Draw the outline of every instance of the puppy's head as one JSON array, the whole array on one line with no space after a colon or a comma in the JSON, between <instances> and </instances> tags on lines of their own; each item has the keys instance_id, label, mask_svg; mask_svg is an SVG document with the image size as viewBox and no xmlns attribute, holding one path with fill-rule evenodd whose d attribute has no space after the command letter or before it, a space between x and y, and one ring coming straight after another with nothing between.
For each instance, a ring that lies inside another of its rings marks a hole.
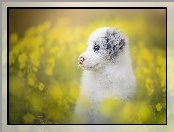
<instances>
[{"instance_id":1,"label":"puppy's head","mask_svg":"<svg viewBox=\"0 0 174 132\"><path fill-rule=\"evenodd\" d=\"M78 62L79 66L86 70L95 70L104 66L107 64L114 62L114 60L118 58L120 52L124 52L125 48L124 47L129 44L126 43L128 43L127 38L121 31L115 28L107 27L103 27L105 28L101 28L97 29L91 33L88 39L88 45L86 51L81 54L78 59Z\"/></svg>"}]
</instances>

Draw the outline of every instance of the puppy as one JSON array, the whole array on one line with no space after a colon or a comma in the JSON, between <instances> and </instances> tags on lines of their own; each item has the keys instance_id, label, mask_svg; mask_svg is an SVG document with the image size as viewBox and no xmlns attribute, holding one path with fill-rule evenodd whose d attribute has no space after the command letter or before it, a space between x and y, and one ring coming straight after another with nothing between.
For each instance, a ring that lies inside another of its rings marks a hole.
<instances>
[{"instance_id":1,"label":"puppy","mask_svg":"<svg viewBox=\"0 0 174 132\"><path fill-rule=\"evenodd\" d=\"M112 27L106 27L97 29L91 33L88 39L87 48L83 53L79 56L78 61L79 66L84 70L81 80L81 85L80 92L75 109L75 115L80 117L77 123L96 124L106 124L110 123L108 118L105 118L100 111L99 104L103 102L103 101L107 99L112 98L120 100L127 100L134 97L136 90L136 79L133 72L132 65L129 53L129 44L127 36L124 33L117 29Z\"/></svg>"}]
</instances>

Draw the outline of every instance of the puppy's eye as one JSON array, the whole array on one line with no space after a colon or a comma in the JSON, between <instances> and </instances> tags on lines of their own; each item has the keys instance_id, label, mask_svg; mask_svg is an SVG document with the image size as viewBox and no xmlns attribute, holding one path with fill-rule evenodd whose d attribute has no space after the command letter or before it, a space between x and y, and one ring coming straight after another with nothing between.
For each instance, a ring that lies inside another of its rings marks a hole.
<instances>
[{"instance_id":1,"label":"puppy's eye","mask_svg":"<svg viewBox=\"0 0 174 132\"><path fill-rule=\"evenodd\" d=\"M99 45L95 45L94 48L94 52L99 50L100 48L100 46Z\"/></svg>"}]
</instances>

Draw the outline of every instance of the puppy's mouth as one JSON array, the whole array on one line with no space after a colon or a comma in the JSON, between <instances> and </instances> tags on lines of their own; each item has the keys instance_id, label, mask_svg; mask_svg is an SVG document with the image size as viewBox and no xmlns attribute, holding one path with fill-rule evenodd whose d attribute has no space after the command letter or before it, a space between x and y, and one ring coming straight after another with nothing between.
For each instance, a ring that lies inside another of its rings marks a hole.
<instances>
[{"instance_id":1,"label":"puppy's mouth","mask_svg":"<svg viewBox=\"0 0 174 132\"><path fill-rule=\"evenodd\" d=\"M89 70L95 68L97 68L99 65L99 63L96 64L92 66L86 66L82 64L79 64L80 67L84 69Z\"/></svg>"}]
</instances>

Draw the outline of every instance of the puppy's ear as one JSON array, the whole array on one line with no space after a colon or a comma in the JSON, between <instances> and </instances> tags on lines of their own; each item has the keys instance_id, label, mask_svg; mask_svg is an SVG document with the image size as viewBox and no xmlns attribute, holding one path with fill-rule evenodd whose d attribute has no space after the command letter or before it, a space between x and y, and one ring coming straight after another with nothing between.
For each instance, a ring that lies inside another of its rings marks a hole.
<instances>
[{"instance_id":1,"label":"puppy's ear","mask_svg":"<svg viewBox=\"0 0 174 132\"><path fill-rule=\"evenodd\" d=\"M125 39L120 39L119 43L114 44L113 49L115 52L119 50L122 50L125 44Z\"/></svg>"},{"instance_id":2,"label":"puppy's ear","mask_svg":"<svg viewBox=\"0 0 174 132\"><path fill-rule=\"evenodd\" d=\"M107 40L106 45L106 49L107 49L109 54L113 54L120 50L122 50L125 44L125 38L123 37L123 33L117 29L113 28L108 28L107 32L106 33L106 42Z\"/></svg>"}]
</instances>

